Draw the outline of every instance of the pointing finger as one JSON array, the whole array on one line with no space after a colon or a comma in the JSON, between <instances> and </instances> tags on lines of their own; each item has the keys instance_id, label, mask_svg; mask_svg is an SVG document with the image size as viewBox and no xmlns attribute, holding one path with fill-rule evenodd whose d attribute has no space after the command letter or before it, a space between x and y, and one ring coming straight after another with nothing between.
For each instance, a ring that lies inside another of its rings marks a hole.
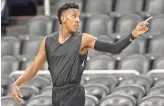
<instances>
[{"instance_id":1,"label":"pointing finger","mask_svg":"<svg viewBox=\"0 0 164 106\"><path fill-rule=\"evenodd\" d=\"M153 16L151 16L144 21L145 22L147 22L151 20L152 18L153 20Z\"/></svg>"}]
</instances>

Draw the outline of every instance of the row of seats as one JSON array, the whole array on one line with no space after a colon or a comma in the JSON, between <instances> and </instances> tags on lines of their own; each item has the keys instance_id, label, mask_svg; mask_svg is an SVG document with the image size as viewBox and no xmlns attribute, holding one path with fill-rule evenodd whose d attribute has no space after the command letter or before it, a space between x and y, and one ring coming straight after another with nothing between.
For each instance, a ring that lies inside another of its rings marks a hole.
<instances>
[{"instance_id":1,"label":"row of seats","mask_svg":"<svg viewBox=\"0 0 164 106\"><path fill-rule=\"evenodd\" d=\"M137 70L139 73L144 75L145 74L149 72L149 70L154 69L164 69L164 56L161 56L157 57L153 60L144 55L139 54L135 54L128 56L127 56L120 58L116 57L115 59L113 56L106 54L101 54L94 57L91 57L87 62L87 64L86 69L89 70L125 70L129 69L130 70ZM28 58L24 60L20 60L11 56L4 56L3 58L2 56L1 69L2 71L0 72L4 75L7 75L13 72L13 71L20 70L24 70L28 68L32 63L34 58L28 59ZM44 66L40 69L43 70L48 70L48 66L47 61Z\"/></svg>"},{"instance_id":2,"label":"row of seats","mask_svg":"<svg viewBox=\"0 0 164 106\"><path fill-rule=\"evenodd\" d=\"M118 14L135 13L142 13L143 11L143 14L160 14L164 13L164 1L162 0L136 0L103 0L72 0L66 1L68 0L56 0L56 1L53 7L51 4L51 14L56 14L57 12L58 7L63 3L68 2L73 2L77 3L80 7L81 12L83 13L88 12L86 13L99 14L105 14L113 12L113 11L118 13Z\"/></svg>"},{"instance_id":3,"label":"row of seats","mask_svg":"<svg viewBox=\"0 0 164 106\"><path fill-rule=\"evenodd\" d=\"M89 33L95 36L104 35L111 35L114 33L127 35L128 34L134 29L137 24L138 23L146 19L140 16L141 15L133 14L128 14L123 16L119 18L113 17L106 15L89 15L83 14L81 17L81 21L79 31ZM21 24L24 23L25 24L27 22L27 25L22 25L12 26L7 27L7 35L18 36L22 34L38 35L42 35L44 36L52 33L59 30L60 26L59 21L58 23L57 17L52 17L54 16L49 17L43 16L38 16L33 18L27 19L25 17L24 21L26 22L17 22L18 24L21 23ZM154 19L150 21L150 29L148 32L154 35L159 35L164 33L164 30L163 23L160 23L164 21L164 14L160 14L162 15L158 15L154 16ZM117 36L111 36L115 38Z\"/></svg>"},{"instance_id":4,"label":"row of seats","mask_svg":"<svg viewBox=\"0 0 164 106\"><path fill-rule=\"evenodd\" d=\"M163 100L164 92L164 83L163 85L164 79L164 73L163 75L162 70L160 71L153 71L146 75L148 76L138 75L132 75L126 76L131 73L126 73L125 78L118 80L122 77L117 78L119 74L115 72L115 73L117 77L113 76L115 74L114 73L110 75L105 76L100 74L90 75L92 74L84 74L81 79L85 80L82 84L84 87L86 92L86 96L91 95L89 97L85 97L90 100L86 100L86 106L95 106L99 104L100 106L119 105L120 105L121 101L126 101L122 104L128 104L125 106L138 106L139 103L141 106L145 106L147 105L142 105L141 104L145 98L153 97L151 100L153 100L153 98L159 100L157 101ZM23 99L27 102L27 104L45 103L46 106L47 101L40 101L41 98L45 98L45 100L49 99L49 103L51 103L51 97L52 87L50 82L48 82L48 78L46 81L46 77L40 76L36 76L35 78L28 83L22 86L21 87L22 92L24 97ZM2 79L3 83L1 84L2 90L1 89L2 94L4 94L1 100L4 101L1 103L6 103L4 102L8 100L8 104L16 102L12 100L11 94L11 90L7 91L9 92L4 92L6 89L8 85L8 88L12 81L11 80L9 81L10 78L15 79L17 79L20 74L18 76L19 71L16 75L16 73L11 75L11 77L3 76L2 75ZM148 105L151 106L162 106L158 104L151 104L153 105ZM129 102L134 103L130 105ZM102 102L105 105L101 105ZM151 101L147 98L146 101L148 100ZM7 81L7 77L8 79L8 84ZM121 72L120 75L122 75ZM159 102L162 103L164 102Z\"/></svg>"},{"instance_id":5,"label":"row of seats","mask_svg":"<svg viewBox=\"0 0 164 106\"><path fill-rule=\"evenodd\" d=\"M1 48L2 46L2 51L1 55L2 57L6 55L16 56L16 57L20 55L28 56L29 57L33 57L37 54L40 47L40 44L44 38L44 36L30 36L26 35L28 36L21 36L18 38L11 36L2 37ZM150 54L164 54L164 49L162 43L163 45L164 39L164 35L161 35L159 36L154 37L150 39L146 38L148 37L143 36L136 39L127 47L119 54L124 56L124 55L139 54L145 54L143 53ZM105 42L113 43L119 41L122 37L126 37L122 35L118 40L115 40L110 37L111 36L104 35L103 36L99 36L98 39ZM91 57L95 56L96 55L102 53L94 50L90 50L88 56Z\"/></svg>"}]
</instances>

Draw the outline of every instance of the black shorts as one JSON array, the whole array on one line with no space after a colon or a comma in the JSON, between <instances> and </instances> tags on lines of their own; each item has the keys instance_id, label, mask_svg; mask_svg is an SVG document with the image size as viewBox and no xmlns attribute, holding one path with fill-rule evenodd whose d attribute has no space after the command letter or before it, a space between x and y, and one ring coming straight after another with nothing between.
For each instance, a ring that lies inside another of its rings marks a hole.
<instances>
[{"instance_id":1,"label":"black shorts","mask_svg":"<svg viewBox=\"0 0 164 106\"><path fill-rule=\"evenodd\" d=\"M84 87L79 84L68 84L70 85L66 85L61 87L53 87L52 90L52 106L85 106L85 92Z\"/></svg>"}]
</instances>

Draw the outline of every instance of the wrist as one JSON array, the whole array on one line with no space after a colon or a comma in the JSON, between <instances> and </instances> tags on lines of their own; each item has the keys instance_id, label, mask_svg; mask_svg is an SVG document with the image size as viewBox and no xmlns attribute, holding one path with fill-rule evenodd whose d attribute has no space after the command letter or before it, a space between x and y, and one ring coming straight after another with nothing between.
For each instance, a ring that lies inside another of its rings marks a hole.
<instances>
[{"instance_id":1,"label":"wrist","mask_svg":"<svg viewBox=\"0 0 164 106\"><path fill-rule=\"evenodd\" d=\"M134 29L131 34L132 34L132 36L136 38L136 37L140 36L139 35L135 29Z\"/></svg>"}]
</instances>

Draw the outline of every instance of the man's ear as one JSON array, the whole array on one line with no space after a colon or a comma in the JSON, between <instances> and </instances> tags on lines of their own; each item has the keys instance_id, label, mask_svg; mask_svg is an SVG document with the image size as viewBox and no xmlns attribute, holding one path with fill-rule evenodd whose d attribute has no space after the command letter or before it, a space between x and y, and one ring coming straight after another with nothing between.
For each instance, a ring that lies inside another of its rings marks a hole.
<instances>
[{"instance_id":1,"label":"man's ear","mask_svg":"<svg viewBox=\"0 0 164 106\"><path fill-rule=\"evenodd\" d=\"M61 16L61 21L64 23L66 21L66 17L65 16Z\"/></svg>"}]
</instances>

